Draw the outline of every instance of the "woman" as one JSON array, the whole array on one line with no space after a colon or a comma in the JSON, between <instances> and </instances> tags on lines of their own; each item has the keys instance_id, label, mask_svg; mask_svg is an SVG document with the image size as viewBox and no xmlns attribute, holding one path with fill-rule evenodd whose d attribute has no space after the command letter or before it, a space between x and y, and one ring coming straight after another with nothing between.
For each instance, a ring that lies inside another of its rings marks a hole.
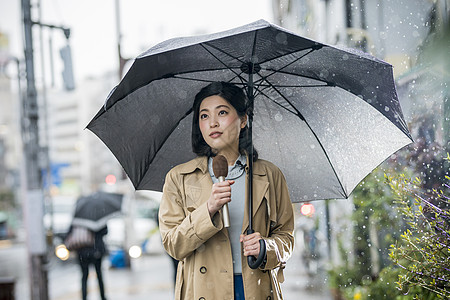
<instances>
[{"instance_id":1,"label":"woman","mask_svg":"<svg viewBox=\"0 0 450 300\"><path fill-rule=\"evenodd\" d=\"M242 90L233 84L222 82L214 82L205 87L196 95L193 106L192 147L198 157L186 163L175 167L167 174L159 214L160 229L165 250L173 257L179 261L174 299L281 299L281 293L278 282L283 280L282 270L293 249L293 237L294 221L292 207L284 177L280 170L271 163L259 159L255 150L253 169L253 234L245 235L248 224L246 189L247 172L246 163L249 144L246 139L247 124L246 105L246 97ZM227 180L220 182L213 176L212 159L217 155L224 155L229 165ZM264 240L266 247L266 256L262 265L257 270L249 269L246 257L250 255L258 257L260 250L260 239ZM228 229L223 226L221 209L226 202L229 207L231 224Z\"/></svg>"}]
</instances>

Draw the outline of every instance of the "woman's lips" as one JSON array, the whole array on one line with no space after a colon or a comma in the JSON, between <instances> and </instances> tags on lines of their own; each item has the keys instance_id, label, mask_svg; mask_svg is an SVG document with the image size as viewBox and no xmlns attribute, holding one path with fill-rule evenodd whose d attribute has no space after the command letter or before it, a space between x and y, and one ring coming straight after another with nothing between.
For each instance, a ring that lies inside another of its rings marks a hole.
<instances>
[{"instance_id":1,"label":"woman's lips","mask_svg":"<svg viewBox=\"0 0 450 300\"><path fill-rule=\"evenodd\" d=\"M221 136L223 134L220 132L212 132L209 136L212 138L217 138Z\"/></svg>"}]
</instances>

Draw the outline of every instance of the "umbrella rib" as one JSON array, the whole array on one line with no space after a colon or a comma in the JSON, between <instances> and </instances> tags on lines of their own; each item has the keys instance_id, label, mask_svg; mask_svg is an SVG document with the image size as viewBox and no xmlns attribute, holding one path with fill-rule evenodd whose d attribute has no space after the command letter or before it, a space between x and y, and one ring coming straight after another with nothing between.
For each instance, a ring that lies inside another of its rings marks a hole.
<instances>
[{"instance_id":1,"label":"umbrella rib","mask_svg":"<svg viewBox=\"0 0 450 300\"><path fill-rule=\"evenodd\" d=\"M207 48L204 44L205 43L201 43L200 46L201 46L214 58L222 64L225 68L226 69L230 70L233 73L238 77L240 78L241 76L231 68L224 62L220 59ZM210 45L207 45L217 50L219 50ZM220 51L221 52L225 54L227 54L227 53ZM228 56L232 57L231 55ZM238 58L237 60L239 61ZM236 59L235 57L234 59Z\"/></svg>"},{"instance_id":2,"label":"umbrella rib","mask_svg":"<svg viewBox=\"0 0 450 300\"><path fill-rule=\"evenodd\" d=\"M217 81L215 80L199 79L195 78L185 77L177 75L172 75L174 79L175 78L178 79L194 81L199 82L205 82L209 83ZM232 81L237 78L242 82L239 84L240 83L235 83L233 84L239 85L245 85L245 83L241 75L239 74L234 77L228 80L228 82L232 82ZM191 74L196 72L189 72L190 75ZM179 73L182 74L188 74L188 73Z\"/></svg>"},{"instance_id":3,"label":"umbrella rib","mask_svg":"<svg viewBox=\"0 0 450 300\"><path fill-rule=\"evenodd\" d=\"M326 84L321 84L299 85L283 85L277 84L277 87L282 88L297 88L320 87L336 87L332 83L324 81L321 81L325 83ZM199 79L196 78L184 77L176 74L172 74L173 78L202 82L209 82L207 83L215 82L215 80ZM245 85L245 81L244 83L243 78L240 74L237 74L237 75L229 80L227 81L232 82L235 78L239 78L240 81L241 79L241 85ZM320 81L320 80L307 76L294 74L287 72L279 72L281 73L313 79ZM265 78L261 78L256 81L256 82L260 82L262 83L257 86L262 87L268 87L271 85L265 84L262 82L266 79ZM197 73L195 72L188 72L184 73L178 73L181 74L188 74ZM235 83L235 84L239 85L239 83Z\"/></svg>"},{"instance_id":4,"label":"umbrella rib","mask_svg":"<svg viewBox=\"0 0 450 300\"><path fill-rule=\"evenodd\" d=\"M293 111L279 103L273 100L265 93L261 90L258 89L259 94L260 94L271 100L271 101L282 108L295 115L299 116L300 119L304 120L303 116L299 115L294 111ZM258 95L255 95L255 99L256 97Z\"/></svg>"},{"instance_id":5,"label":"umbrella rib","mask_svg":"<svg viewBox=\"0 0 450 300\"><path fill-rule=\"evenodd\" d=\"M278 73L295 76L305 78L310 79L321 82L326 83L323 85L316 85L296 86L297 85L289 86L285 86L277 85L280 87L325 87L327 86L334 87L337 85L332 82L327 81L317 78L314 77L301 74L296 74L291 72L283 71L280 69L279 71L273 70L269 70L272 71L273 71L273 73L263 77L262 75L260 81L265 80L270 76L276 73ZM266 69L264 70L268 70L270 69Z\"/></svg>"},{"instance_id":6,"label":"umbrella rib","mask_svg":"<svg viewBox=\"0 0 450 300\"><path fill-rule=\"evenodd\" d=\"M295 112L294 114L296 115L302 120L306 122L304 117L296 107L292 104L290 100L281 93L271 82L266 79L265 78L265 82L267 82L271 88L277 92L293 109L294 107ZM278 103L270 98L269 98L271 101L278 104ZM283 107L280 103L279 105Z\"/></svg>"},{"instance_id":7,"label":"umbrella rib","mask_svg":"<svg viewBox=\"0 0 450 300\"><path fill-rule=\"evenodd\" d=\"M328 162L331 167L340 186L347 199L348 196L343 186L341 181L338 176L336 171L323 145L317 135L315 131L313 130L308 122L292 103L279 91L278 91L276 87L268 81L266 80L267 83L284 99L295 109L297 113L296 115L303 121L304 121L307 126L314 136L316 140L320 146ZM272 102L279 105L289 111L291 111L275 101L270 98L269 98Z\"/></svg>"},{"instance_id":8,"label":"umbrella rib","mask_svg":"<svg viewBox=\"0 0 450 300\"><path fill-rule=\"evenodd\" d=\"M176 75L173 75L173 79L174 78L180 79L193 81L200 82L205 82L209 83L214 82L214 80L198 79L194 78L184 77Z\"/></svg>"},{"instance_id":9,"label":"umbrella rib","mask_svg":"<svg viewBox=\"0 0 450 300\"><path fill-rule=\"evenodd\" d=\"M320 140L312 129L307 121L305 119L305 123L313 134L321 148L334 174L336 179L340 186L342 191L344 194L345 198L349 198L348 197L346 190L345 190L339 177L334 166L330 160L330 158L328 154L325 150L323 145Z\"/></svg>"},{"instance_id":10,"label":"umbrella rib","mask_svg":"<svg viewBox=\"0 0 450 300\"><path fill-rule=\"evenodd\" d=\"M267 78L279 72L290 65L291 65L314 51L319 49L323 47L321 45L318 45L314 46L306 53L295 59L287 64L283 66L277 70L270 70L273 72L265 76L260 76ZM302 51L306 50L304 49L297 51L290 53L290 54L301 51ZM284 56L286 56L285 54ZM267 68L266 70L268 70Z\"/></svg>"},{"instance_id":11,"label":"umbrella rib","mask_svg":"<svg viewBox=\"0 0 450 300\"><path fill-rule=\"evenodd\" d=\"M206 43L201 43L200 45L217 59L217 57L216 56L212 54L213 53L204 46L206 45L220 52L241 63L243 63L243 61L237 57L234 56L229 53L228 53L217 47L208 43L209 42L204 42Z\"/></svg>"},{"instance_id":12,"label":"umbrella rib","mask_svg":"<svg viewBox=\"0 0 450 300\"><path fill-rule=\"evenodd\" d=\"M277 84L276 86L279 88L300 88L317 87L334 87L334 85L330 84L320 84L302 85L285 85ZM267 88L271 87L270 85L261 83L259 86ZM262 80L264 80L262 79L260 80L258 80L258 82Z\"/></svg>"}]
</instances>

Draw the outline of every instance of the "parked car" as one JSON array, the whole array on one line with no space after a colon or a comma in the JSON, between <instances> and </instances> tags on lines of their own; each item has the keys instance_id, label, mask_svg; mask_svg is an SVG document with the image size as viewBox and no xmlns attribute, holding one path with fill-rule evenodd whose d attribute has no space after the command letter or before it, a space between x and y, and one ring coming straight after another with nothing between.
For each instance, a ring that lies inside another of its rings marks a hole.
<instances>
[{"instance_id":1,"label":"parked car","mask_svg":"<svg viewBox=\"0 0 450 300\"><path fill-rule=\"evenodd\" d=\"M51 230L53 237L53 245L61 244L70 227L72 220L76 201L76 197L72 196L52 196L52 202L47 205L44 216L44 225L47 231Z\"/></svg>"},{"instance_id":2,"label":"parked car","mask_svg":"<svg viewBox=\"0 0 450 300\"><path fill-rule=\"evenodd\" d=\"M154 253L162 250L157 220L157 214L162 193L149 191L137 191L130 197L125 197L123 204L123 211L122 215L111 219L107 221L108 233L105 237L105 241L112 255L126 251L130 257L137 258L144 254Z\"/></svg>"}]
</instances>

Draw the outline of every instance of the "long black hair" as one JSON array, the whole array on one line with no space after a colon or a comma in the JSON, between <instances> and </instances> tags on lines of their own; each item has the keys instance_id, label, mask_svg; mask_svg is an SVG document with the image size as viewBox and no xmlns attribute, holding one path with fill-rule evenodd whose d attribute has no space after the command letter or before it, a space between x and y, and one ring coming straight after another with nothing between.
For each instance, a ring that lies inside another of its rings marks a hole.
<instances>
[{"instance_id":1,"label":"long black hair","mask_svg":"<svg viewBox=\"0 0 450 300\"><path fill-rule=\"evenodd\" d=\"M212 157L216 155L205 141L200 130L199 123L199 112L201 103L205 98L216 95L222 97L236 109L237 113L240 118L244 117L247 113L248 101L246 96L242 89L232 83L224 82L213 82L204 87L196 94L192 109L193 111L192 134L192 150L199 156L203 156ZM248 129L247 125L240 131L239 140L239 153L243 155L249 153L251 143L248 139L248 135L247 133ZM253 159L255 162L258 158L258 152L253 147Z\"/></svg>"}]
</instances>

